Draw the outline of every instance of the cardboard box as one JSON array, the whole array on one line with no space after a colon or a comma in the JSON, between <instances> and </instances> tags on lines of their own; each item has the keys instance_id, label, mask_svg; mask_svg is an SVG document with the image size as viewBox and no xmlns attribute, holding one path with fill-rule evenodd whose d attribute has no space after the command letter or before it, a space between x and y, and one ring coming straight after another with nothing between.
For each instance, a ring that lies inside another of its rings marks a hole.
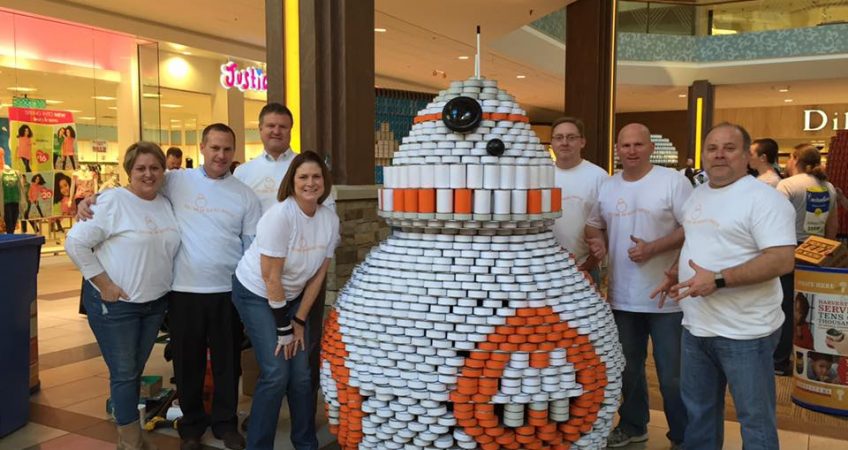
<instances>
[{"instance_id":1,"label":"cardboard box","mask_svg":"<svg viewBox=\"0 0 848 450\"><path fill-rule=\"evenodd\" d=\"M795 258L800 262L822 267L845 267L848 263L848 251L841 242L817 236L811 236L795 249Z\"/></svg>"},{"instance_id":2,"label":"cardboard box","mask_svg":"<svg viewBox=\"0 0 848 450\"><path fill-rule=\"evenodd\" d=\"M253 396L258 378L259 374L259 367L255 356L254 349L250 348L241 352L242 379L242 394L249 396Z\"/></svg>"}]
</instances>

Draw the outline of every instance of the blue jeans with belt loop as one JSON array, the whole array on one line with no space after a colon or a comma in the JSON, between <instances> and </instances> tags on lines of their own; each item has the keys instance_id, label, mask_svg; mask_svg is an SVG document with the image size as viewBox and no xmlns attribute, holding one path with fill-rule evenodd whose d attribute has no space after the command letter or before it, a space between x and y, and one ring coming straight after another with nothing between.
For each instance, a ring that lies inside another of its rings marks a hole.
<instances>
[{"instance_id":1,"label":"blue jeans with belt loop","mask_svg":"<svg viewBox=\"0 0 848 450\"><path fill-rule=\"evenodd\" d=\"M684 328L682 339L682 396L688 412L689 420L685 435L685 449L690 450L706 450L721 449L724 439L725 390L729 387L741 427L744 450L773 450L779 448L776 419L775 377L773 373L773 353L782 333L780 329L765 337L747 340L738 340L722 337L697 337Z\"/></svg>"},{"instance_id":2,"label":"blue jeans with belt loop","mask_svg":"<svg viewBox=\"0 0 848 450\"><path fill-rule=\"evenodd\" d=\"M291 419L291 440L295 450L318 450L318 442L315 424L315 399L312 394L312 386L308 355L307 350L298 350L292 359L285 360L282 350L278 356L273 356L277 345L276 324L268 300L253 293L242 285L234 275L232 300L244 324L246 333L252 343L260 371L253 398L247 438L247 448L251 450L273 450L282 398L287 396ZM289 311L290 317L294 317L302 299L302 294L290 302ZM304 333L304 337L308 340L309 332L308 328ZM309 341L305 347L309 349Z\"/></svg>"},{"instance_id":3,"label":"blue jeans with belt loop","mask_svg":"<svg viewBox=\"0 0 848 450\"><path fill-rule=\"evenodd\" d=\"M89 323L110 373L110 391L112 403L112 413L118 426L129 424L139 419L138 406L139 401L140 379L164 318L167 306L167 295L153 301L142 303L132 303L124 301L110 302L103 301L101 296L89 280L83 285L83 299Z\"/></svg>"}]
</instances>

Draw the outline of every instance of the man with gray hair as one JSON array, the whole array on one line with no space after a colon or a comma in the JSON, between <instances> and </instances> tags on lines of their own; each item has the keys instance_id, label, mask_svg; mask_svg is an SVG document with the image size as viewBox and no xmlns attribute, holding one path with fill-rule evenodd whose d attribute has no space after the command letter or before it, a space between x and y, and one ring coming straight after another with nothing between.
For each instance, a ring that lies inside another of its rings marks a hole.
<instances>
[{"instance_id":1,"label":"man with gray hair","mask_svg":"<svg viewBox=\"0 0 848 450\"><path fill-rule=\"evenodd\" d=\"M669 297L683 309L683 319L681 392L690 419L685 434L685 448L692 450L721 448L723 443L725 390L729 386L741 427L743 447L750 450L779 448L776 421L776 399L772 355L780 337L784 314L781 308L781 286L777 277L794 269L795 213L790 203L774 189L746 174L750 160L750 138L746 130L738 125L723 122L710 130L705 139L703 160L710 182L698 187L684 205L682 221L685 240L677 262L667 271L665 281L654 290L652 297L659 296L659 305Z\"/></svg>"}]
</instances>

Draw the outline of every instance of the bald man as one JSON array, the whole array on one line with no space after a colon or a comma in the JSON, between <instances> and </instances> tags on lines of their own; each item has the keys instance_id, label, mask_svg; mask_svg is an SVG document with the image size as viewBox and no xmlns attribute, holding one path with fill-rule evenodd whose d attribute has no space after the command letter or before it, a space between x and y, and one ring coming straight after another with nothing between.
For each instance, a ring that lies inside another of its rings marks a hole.
<instances>
[{"instance_id":1,"label":"bald man","mask_svg":"<svg viewBox=\"0 0 848 450\"><path fill-rule=\"evenodd\" d=\"M649 161L654 149L648 128L641 124L629 124L622 128L618 136L616 150L622 165L622 171L605 180L599 189L597 201L586 223L585 233L590 250L595 258L602 260L608 253L610 266L609 297L626 360L622 387L623 401L619 410L620 422L608 438L608 447L616 448L648 440L649 403L645 369L648 340L650 336L669 430L667 434L672 449L681 449L688 417L680 395L680 352L682 311L676 303L660 305L649 297L655 286L664 279L664 273L672 264L683 241L683 231L680 226L683 204L693 190L691 183L676 170L654 165Z\"/></svg>"}]
</instances>

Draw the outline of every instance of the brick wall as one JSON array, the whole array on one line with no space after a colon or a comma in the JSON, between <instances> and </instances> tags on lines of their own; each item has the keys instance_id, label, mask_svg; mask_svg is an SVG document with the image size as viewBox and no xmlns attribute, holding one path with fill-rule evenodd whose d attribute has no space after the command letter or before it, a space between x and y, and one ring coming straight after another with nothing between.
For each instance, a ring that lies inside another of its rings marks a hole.
<instances>
[{"instance_id":1,"label":"brick wall","mask_svg":"<svg viewBox=\"0 0 848 450\"><path fill-rule=\"evenodd\" d=\"M377 216L377 186L336 186L336 210L340 220L340 230L341 240L335 252L335 257L331 262L327 276L327 292L325 304L330 305L334 303L337 293L344 285L350 277L355 266L364 260L369 251L381 241L387 238L390 229L382 218Z\"/></svg>"}]
</instances>

